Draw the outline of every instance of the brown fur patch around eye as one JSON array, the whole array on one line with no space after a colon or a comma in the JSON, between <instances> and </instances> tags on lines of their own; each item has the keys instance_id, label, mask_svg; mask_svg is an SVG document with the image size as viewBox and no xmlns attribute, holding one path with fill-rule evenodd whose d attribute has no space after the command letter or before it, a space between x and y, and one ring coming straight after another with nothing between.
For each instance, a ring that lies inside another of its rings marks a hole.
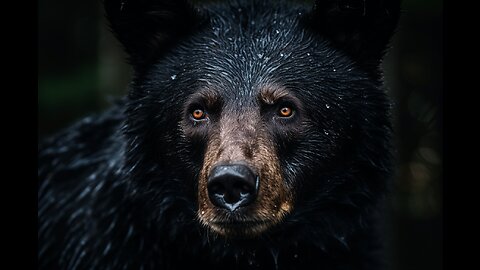
<instances>
[{"instance_id":1,"label":"brown fur patch around eye","mask_svg":"<svg viewBox=\"0 0 480 270\"><path fill-rule=\"evenodd\" d=\"M266 86L262 86L260 91L258 95L259 100L263 103L271 105L275 104L277 101L287 96L289 96L289 91L283 87L274 85L270 85Z\"/></svg>"},{"instance_id":2,"label":"brown fur patch around eye","mask_svg":"<svg viewBox=\"0 0 480 270\"><path fill-rule=\"evenodd\" d=\"M207 108L213 108L219 106L221 103L221 98L219 94L215 90L211 89L206 89L202 91L201 90L200 95L203 99Z\"/></svg>"},{"instance_id":3,"label":"brown fur patch around eye","mask_svg":"<svg viewBox=\"0 0 480 270\"><path fill-rule=\"evenodd\" d=\"M222 99L218 92L216 90L208 88L205 88L196 93L189 97L188 101L186 102L187 106L187 107L192 104L197 103L204 106L206 110L214 110L218 109L221 105L222 103Z\"/></svg>"}]
</instances>

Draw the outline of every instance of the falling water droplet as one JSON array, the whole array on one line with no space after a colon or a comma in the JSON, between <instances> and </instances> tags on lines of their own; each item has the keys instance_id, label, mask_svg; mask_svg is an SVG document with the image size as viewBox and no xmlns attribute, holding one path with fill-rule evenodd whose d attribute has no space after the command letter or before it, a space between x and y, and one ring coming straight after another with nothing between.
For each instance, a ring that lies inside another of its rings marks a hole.
<instances>
[{"instance_id":1,"label":"falling water droplet","mask_svg":"<svg viewBox=\"0 0 480 270\"><path fill-rule=\"evenodd\" d=\"M275 249L271 249L270 251L274 261L275 269L278 270L278 259L279 251Z\"/></svg>"}]
</instances>

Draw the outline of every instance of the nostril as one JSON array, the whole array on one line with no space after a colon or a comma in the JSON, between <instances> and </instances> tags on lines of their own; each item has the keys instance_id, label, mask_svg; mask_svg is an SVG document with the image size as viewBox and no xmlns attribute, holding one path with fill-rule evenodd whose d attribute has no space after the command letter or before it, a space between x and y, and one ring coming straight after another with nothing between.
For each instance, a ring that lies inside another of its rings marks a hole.
<instances>
[{"instance_id":1,"label":"nostril","mask_svg":"<svg viewBox=\"0 0 480 270\"><path fill-rule=\"evenodd\" d=\"M241 194L248 194L252 192L253 191L252 188L254 188L250 185L241 182L238 182L234 183L234 190L238 191Z\"/></svg>"},{"instance_id":2,"label":"nostril","mask_svg":"<svg viewBox=\"0 0 480 270\"><path fill-rule=\"evenodd\" d=\"M223 194L225 193L225 189L223 185L222 184L218 182L215 182L208 186L209 193L210 192L216 194Z\"/></svg>"},{"instance_id":3,"label":"nostril","mask_svg":"<svg viewBox=\"0 0 480 270\"><path fill-rule=\"evenodd\" d=\"M232 211L239 207L249 205L256 197L258 184L257 182L257 178L250 168L244 165L224 165L220 166L216 166L211 172L207 186L209 198L212 203L217 206Z\"/></svg>"}]
</instances>

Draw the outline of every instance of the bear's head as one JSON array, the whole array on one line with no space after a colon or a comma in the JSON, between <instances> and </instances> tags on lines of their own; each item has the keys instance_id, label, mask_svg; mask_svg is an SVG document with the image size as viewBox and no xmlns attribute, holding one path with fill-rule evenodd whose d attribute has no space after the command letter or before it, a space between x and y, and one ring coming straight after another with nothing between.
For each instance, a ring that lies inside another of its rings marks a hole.
<instances>
[{"instance_id":1,"label":"bear's head","mask_svg":"<svg viewBox=\"0 0 480 270\"><path fill-rule=\"evenodd\" d=\"M177 222L202 224L209 231L230 238L248 238L292 228L316 227L339 238L355 224L361 223L363 215L371 210L385 190L390 169L390 135L389 102L384 90L379 66L398 19L399 0L317 1L313 7L293 1L239 1L194 7L186 1L136 0L105 0L106 10L113 32L124 46L134 70L134 77L129 90L124 135L127 139L125 169L131 181L131 192L142 198L155 220L168 217Z\"/></svg>"}]
</instances>

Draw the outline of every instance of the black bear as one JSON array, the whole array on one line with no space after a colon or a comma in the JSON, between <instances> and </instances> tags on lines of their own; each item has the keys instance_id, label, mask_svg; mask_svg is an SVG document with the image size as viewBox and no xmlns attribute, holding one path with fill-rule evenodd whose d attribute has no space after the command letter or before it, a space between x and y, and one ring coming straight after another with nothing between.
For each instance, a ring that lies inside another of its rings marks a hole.
<instances>
[{"instance_id":1,"label":"black bear","mask_svg":"<svg viewBox=\"0 0 480 270\"><path fill-rule=\"evenodd\" d=\"M388 180L391 170L391 143L390 102L385 92L380 64L396 26L400 11L400 0L318 0L313 4L296 1L241 0L229 2L210 1L201 5L178 0L104 0L106 14L112 30L127 52L135 72L127 96L105 113L85 118L39 145L38 230L38 261L40 269L196 269L330 269L382 269L381 243L378 226L381 202L388 190Z\"/></svg>"}]
</instances>

